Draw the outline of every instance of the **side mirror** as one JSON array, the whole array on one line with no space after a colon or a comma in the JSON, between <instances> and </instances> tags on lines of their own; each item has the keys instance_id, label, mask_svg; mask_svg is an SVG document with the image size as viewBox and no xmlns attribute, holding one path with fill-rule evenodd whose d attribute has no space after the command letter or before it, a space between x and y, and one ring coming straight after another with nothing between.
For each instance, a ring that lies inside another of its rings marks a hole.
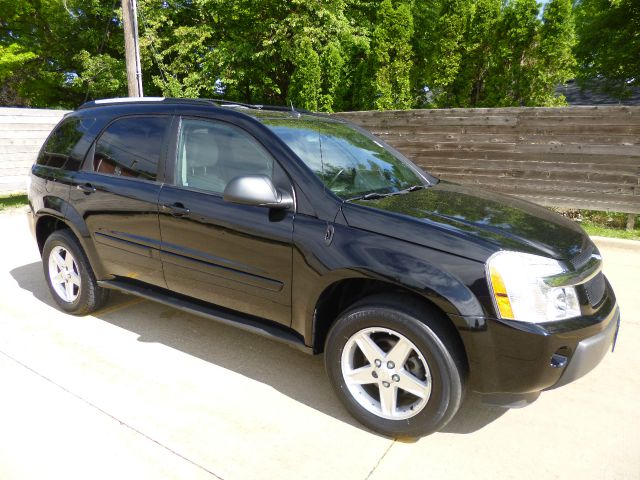
<instances>
[{"instance_id":1,"label":"side mirror","mask_svg":"<svg viewBox=\"0 0 640 480\"><path fill-rule=\"evenodd\" d=\"M241 204L266 207L277 209L287 209L293 207L293 198L286 192L278 191L272 182L270 178L264 175L247 175L234 178L226 185L223 194L224 201Z\"/></svg>"}]
</instances>

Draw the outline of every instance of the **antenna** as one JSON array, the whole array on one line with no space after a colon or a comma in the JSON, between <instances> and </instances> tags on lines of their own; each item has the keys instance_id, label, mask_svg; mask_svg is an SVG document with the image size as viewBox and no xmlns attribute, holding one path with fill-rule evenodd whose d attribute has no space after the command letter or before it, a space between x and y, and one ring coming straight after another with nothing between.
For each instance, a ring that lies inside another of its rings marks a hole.
<instances>
[{"instance_id":1,"label":"antenna","mask_svg":"<svg viewBox=\"0 0 640 480\"><path fill-rule=\"evenodd\" d=\"M293 103L291 99L290 101L291 111L291 113L297 117L300 117L301 115L295 108Z\"/></svg>"}]
</instances>

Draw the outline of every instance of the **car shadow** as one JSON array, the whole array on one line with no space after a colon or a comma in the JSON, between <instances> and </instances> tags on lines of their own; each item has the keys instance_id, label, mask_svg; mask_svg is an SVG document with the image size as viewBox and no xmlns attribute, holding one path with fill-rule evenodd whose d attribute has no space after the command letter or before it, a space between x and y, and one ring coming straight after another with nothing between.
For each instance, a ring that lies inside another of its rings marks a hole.
<instances>
[{"instance_id":1,"label":"car shadow","mask_svg":"<svg viewBox=\"0 0 640 480\"><path fill-rule=\"evenodd\" d=\"M92 315L101 320L137 334L140 342L160 343L270 386L287 396L312 408L358 428L367 430L351 417L337 399L325 373L322 356L311 356L272 340L153 302L145 300L133 302L134 297L113 291L108 305ZM469 394L457 414L441 432L463 434L474 433L506 413L508 409L484 405L477 394ZM52 307L57 308L47 288L40 261L15 268L9 272L21 288L31 292L36 299Z\"/></svg>"}]
</instances>

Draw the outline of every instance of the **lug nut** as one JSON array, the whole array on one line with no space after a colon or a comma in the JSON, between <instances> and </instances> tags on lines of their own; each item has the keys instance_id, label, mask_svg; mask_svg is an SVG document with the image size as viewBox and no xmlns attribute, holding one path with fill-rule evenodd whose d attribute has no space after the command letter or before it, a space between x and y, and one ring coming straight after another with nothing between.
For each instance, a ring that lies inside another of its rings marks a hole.
<instances>
[{"instance_id":1,"label":"lug nut","mask_svg":"<svg viewBox=\"0 0 640 480\"><path fill-rule=\"evenodd\" d=\"M387 367L390 369L396 368L395 367L395 366L394 362L390 361L387 363Z\"/></svg>"},{"instance_id":2,"label":"lug nut","mask_svg":"<svg viewBox=\"0 0 640 480\"><path fill-rule=\"evenodd\" d=\"M383 381L382 383L385 388L388 388L390 385L390 383L386 381Z\"/></svg>"},{"instance_id":3,"label":"lug nut","mask_svg":"<svg viewBox=\"0 0 640 480\"><path fill-rule=\"evenodd\" d=\"M394 374L392 377L393 381L398 382L400 381L400 378L398 374Z\"/></svg>"},{"instance_id":4,"label":"lug nut","mask_svg":"<svg viewBox=\"0 0 640 480\"><path fill-rule=\"evenodd\" d=\"M378 375L376 371L373 371L372 374L373 378L378 378Z\"/></svg>"},{"instance_id":5,"label":"lug nut","mask_svg":"<svg viewBox=\"0 0 640 480\"><path fill-rule=\"evenodd\" d=\"M375 363L376 367L380 367L382 363L381 360L377 359L376 359L374 363Z\"/></svg>"}]
</instances>

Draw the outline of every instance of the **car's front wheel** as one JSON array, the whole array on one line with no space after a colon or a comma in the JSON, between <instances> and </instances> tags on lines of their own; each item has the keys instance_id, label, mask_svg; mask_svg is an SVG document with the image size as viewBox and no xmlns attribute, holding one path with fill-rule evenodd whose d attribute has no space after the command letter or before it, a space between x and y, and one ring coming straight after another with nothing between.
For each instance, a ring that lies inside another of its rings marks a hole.
<instances>
[{"instance_id":1,"label":"car's front wheel","mask_svg":"<svg viewBox=\"0 0 640 480\"><path fill-rule=\"evenodd\" d=\"M352 415L366 426L385 435L415 437L431 433L441 428L454 416L462 400L464 359L459 343L450 330L443 325L439 312L425 305L402 302L383 297L373 297L360 303L341 314L328 335L325 348L325 362L329 376L338 395Z\"/></svg>"},{"instance_id":2,"label":"car's front wheel","mask_svg":"<svg viewBox=\"0 0 640 480\"><path fill-rule=\"evenodd\" d=\"M45 277L50 291L57 304L65 311L77 315L86 315L98 309L106 302L109 291L99 287L87 258L78 242L71 232L67 229L54 231L47 239L44 245L42 255Z\"/></svg>"}]
</instances>

